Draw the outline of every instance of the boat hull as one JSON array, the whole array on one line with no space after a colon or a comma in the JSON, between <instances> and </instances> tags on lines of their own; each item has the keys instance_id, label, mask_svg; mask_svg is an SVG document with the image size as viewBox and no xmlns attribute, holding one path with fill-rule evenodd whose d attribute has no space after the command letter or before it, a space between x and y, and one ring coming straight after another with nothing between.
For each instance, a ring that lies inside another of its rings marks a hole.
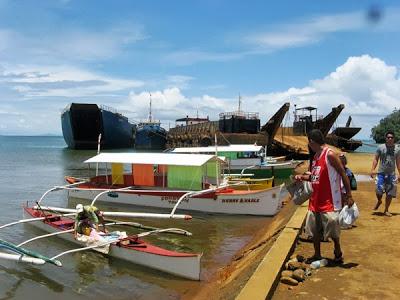
<instances>
[{"instance_id":1,"label":"boat hull","mask_svg":"<svg viewBox=\"0 0 400 300\"><path fill-rule=\"evenodd\" d=\"M143 241L139 240L137 244L124 245L110 244L110 251L107 255L109 256L164 272L181 277L193 280L200 280L200 264L201 254L195 254L175 252L160 248ZM70 229L69 225L62 225L62 220L69 220L65 218L61 218L60 221L46 223L42 221L31 222L32 225L46 232L52 233ZM24 217L27 218L38 217L43 216L41 212L34 210L30 208L24 207ZM57 235L63 239L82 246L84 245L75 239L72 233Z\"/></svg>"},{"instance_id":2,"label":"boat hull","mask_svg":"<svg viewBox=\"0 0 400 300\"><path fill-rule=\"evenodd\" d=\"M228 178L228 184L233 184L241 182L244 182L244 184L232 187L235 189L238 190L261 190L271 188L273 187L274 179L274 177L259 179L250 178L242 177L234 177L232 178Z\"/></svg>"},{"instance_id":3,"label":"boat hull","mask_svg":"<svg viewBox=\"0 0 400 300\"><path fill-rule=\"evenodd\" d=\"M243 215L273 216L279 211L282 205L282 195L281 191L284 185L270 188L271 189L243 191L228 188L222 191L212 192L198 196L184 199L179 205L178 209L211 213ZM105 193L96 200L110 204L120 204L171 209L175 206L180 197L184 195L187 191L149 190L129 190L129 191ZM102 189L96 189L89 186L85 187L82 185L68 190L69 197L92 201L99 193L107 190L106 188Z\"/></svg>"},{"instance_id":4,"label":"boat hull","mask_svg":"<svg viewBox=\"0 0 400 300\"><path fill-rule=\"evenodd\" d=\"M101 142L101 148L106 149L133 147L134 143L135 125L130 123L127 118L118 113L102 108L95 104L82 104L72 103L69 107L65 109L61 116L62 131L64 139L69 148L74 149L97 149L99 133L102 135Z\"/></svg>"},{"instance_id":5,"label":"boat hull","mask_svg":"<svg viewBox=\"0 0 400 300\"><path fill-rule=\"evenodd\" d=\"M291 162L273 164L257 165L243 171L243 175L249 174L253 174L252 178L259 178L257 179L272 177L276 179L287 179L293 174L294 170L302 161L289 161ZM252 165L240 164L236 163L236 165L230 167L229 172L233 174L241 174L242 170L251 166Z\"/></svg>"},{"instance_id":6,"label":"boat hull","mask_svg":"<svg viewBox=\"0 0 400 300\"><path fill-rule=\"evenodd\" d=\"M163 150L165 149L167 133L165 129L158 125L152 124L148 124L150 125L145 125L138 128L136 133L135 140L135 148L139 150Z\"/></svg>"}]
</instances>

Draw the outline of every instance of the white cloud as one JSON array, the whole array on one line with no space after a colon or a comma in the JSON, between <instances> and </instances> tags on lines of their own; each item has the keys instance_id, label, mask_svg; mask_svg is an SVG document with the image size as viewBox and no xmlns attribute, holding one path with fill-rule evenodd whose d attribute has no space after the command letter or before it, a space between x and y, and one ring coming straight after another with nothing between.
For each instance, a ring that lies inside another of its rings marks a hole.
<instances>
[{"instance_id":1,"label":"white cloud","mask_svg":"<svg viewBox=\"0 0 400 300\"><path fill-rule=\"evenodd\" d=\"M189 87L189 82L193 80L194 78L190 76L176 75L172 75L167 77L168 86L171 87L177 87L181 89L184 89Z\"/></svg>"},{"instance_id":2,"label":"white cloud","mask_svg":"<svg viewBox=\"0 0 400 300\"><path fill-rule=\"evenodd\" d=\"M6 28L0 28L0 59L10 61L34 61L42 63L57 63L61 61L79 62L82 61L96 61L109 59L121 54L125 48L135 43L148 38L147 34L145 34L143 26L129 23L105 29L97 28L94 31L71 28L60 28L56 31L43 32L39 35L34 35L20 32Z\"/></svg>"},{"instance_id":3,"label":"white cloud","mask_svg":"<svg viewBox=\"0 0 400 300\"><path fill-rule=\"evenodd\" d=\"M293 121L293 115L294 103L299 107L306 106L316 106L319 114L326 115L335 107L341 104L345 104L345 108L339 117L335 126L344 126L348 116L352 115L354 125L364 127L359 136L368 138L370 134L370 128L378 123L380 119L392 112L395 107L399 108L400 82L398 78L398 71L396 67L387 65L383 60L366 55L358 57L349 57L346 62L324 78L310 81L308 86L299 88L293 87L286 90L265 94L243 95L242 109L251 112L259 112L262 123L266 122L285 102L291 102L290 112L284 121L284 126L290 126ZM162 91L152 92L154 115L166 124L173 123L175 119L188 115L193 116L199 111L200 116L209 116L213 120L218 119L218 114L225 111L232 111L237 109L237 99L223 99L206 95L198 97L185 97L179 88L171 88ZM131 93L127 106L135 107L137 115L148 115L149 93Z\"/></svg>"},{"instance_id":4,"label":"white cloud","mask_svg":"<svg viewBox=\"0 0 400 300\"><path fill-rule=\"evenodd\" d=\"M107 93L113 93L142 86L144 83L138 80L133 80L119 79L97 74L86 70L69 66L8 66L3 68L3 72L0 75L0 82L21 94L23 98L44 97L79 97L94 96L99 94L103 95Z\"/></svg>"},{"instance_id":5,"label":"white cloud","mask_svg":"<svg viewBox=\"0 0 400 300\"><path fill-rule=\"evenodd\" d=\"M376 23L371 23L367 16L368 10L357 11L348 13L314 16L299 20L295 20L280 24L275 24L263 30L257 29L239 32L232 32L225 37L229 50L213 51L205 51L201 49L183 49L172 52L166 55L164 60L179 65L190 65L205 62L222 62L238 60L248 56L259 55L264 55L273 52L289 48L306 46L321 42L331 34L342 32L367 32L380 31L384 32L399 31L400 25L400 9L391 7L383 11L381 19Z\"/></svg>"},{"instance_id":6,"label":"white cloud","mask_svg":"<svg viewBox=\"0 0 400 300\"><path fill-rule=\"evenodd\" d=\"M169 86L174 81L179 84L189 82L193 78L175 75L162 82L167 86L163 89L145 90L146 83L141 81L118 79L100 75L76 68L26 67L7 68L0 68L0 92L9 100L0 102L0 133L26 133L30 134L61 133L60 122L60 110L70 102L92 102L109 105L119 110L130 112L128 116L137 121L144 120L148 117L150 94L152 99L153 118L160 119L165 127L174 126L175 119L198 114L202 117L209 116L211 120L217 120L219 113L237 110L238 98L219 98L209 94L188 97L181 88ZM312 80L305 87L292 87L282 91L249 95L242 95L242 109L249 112L259 112L262 123L266 122L286 101L292 103L291 111L284 120L284 126L290 126L293 121L292 112L295 104L302 106L317 106L319 114L327 115L333 107L343 103L345 107L337 122L336 126L344 126L348 115L352 115L354 125L363 127L363 131L358 136L369 137L371 127L377 124L381 118L391 113L394 108L399 108L400 82L398 75L398 68L389 65L379 58L364 55L357 57L351 57L334 71L323 78ZM18 122L25 119L25 123Z\"/></svg>"},{"instance_id":7,"label":"white cloud","mask_svg":"<svg viewBox=\"0 0 400 300\"><path fill-rule=\"evenodd\" d=\"M203 62L212 61L219 62L223 62L235 60L242 58L246 53L233 52L227 53L223 52L217 53L219 52L211 52L199 50L190 50L181 50L169 53L165 56L163 60L167 62L176 64L177 65L190 65Z\"/></svg>"},{"instance_id":8,"label":"white cloud","mask_svg":"<svg viewBox=\"0 0 400 300\"><path fill-rule=\"evenodd\" d=\"M244 39L246 43L266 49L271 49L275 50L285 48L297 46L301 46L314 43L320 40L327 34L335 32L360 30L366 26L365 17L363 12L354 12L354 13L320 16L299 22L295 22L283 25L278 28L264 31L247 35Z\"/></svg>"}]
</instances>

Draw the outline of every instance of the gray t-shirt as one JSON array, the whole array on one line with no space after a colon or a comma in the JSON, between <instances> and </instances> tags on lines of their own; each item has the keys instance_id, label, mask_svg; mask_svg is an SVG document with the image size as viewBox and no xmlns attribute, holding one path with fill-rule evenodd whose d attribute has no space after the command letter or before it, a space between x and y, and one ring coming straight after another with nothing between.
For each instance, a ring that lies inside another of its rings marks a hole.
<instances>
[{"instance_id":1,"label":"gray t-shirt","mask_svg":"<svg viewBox=\"0 0 400 300\"><path fill-rule=\"evenodd\" d=\"M385 144L382 144L377 148L376 155L378 155L380 163L379 166L378 173L382 173L390 175L395 175L396 164L396 160L400 155L400 148L396 143L393 147L389 147Z\"/></svg>"}]
</instances>

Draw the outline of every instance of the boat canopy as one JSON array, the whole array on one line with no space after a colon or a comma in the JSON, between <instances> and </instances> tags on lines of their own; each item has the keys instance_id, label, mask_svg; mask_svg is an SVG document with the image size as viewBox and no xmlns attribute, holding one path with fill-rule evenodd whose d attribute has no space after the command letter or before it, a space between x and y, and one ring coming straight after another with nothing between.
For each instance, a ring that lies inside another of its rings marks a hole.
<instances>
[{"instance_id":1,"label":"boat canopy","mask_svg":"<svg viewBox=\"0 0 400 300\"><path fill-rule=\"evenodd\" d=\"M202 166L209 162L214 161L225 162L220 158L214 155L198 154L185 154L163 153L101 153L91 158L86 160L85 163L120 163L124 164L145 165L158 165L181 166Z\"/></svg>"},{"instance_id":2,"label":"boat canopy","mask_svg":"<svg viewBox=\"0 0 400 300\"><path fill-rule=\"evenodd\" d=\"M176 148L171 151L171 152L176 153L214 153L217 149L218 153L224 152L260 152L263 147L261 146L256 145L252 144L233 144L235 145L224 146L220 146L214 147L216 146L200 147L190 147Z\"/></svg>"}]
</instances>

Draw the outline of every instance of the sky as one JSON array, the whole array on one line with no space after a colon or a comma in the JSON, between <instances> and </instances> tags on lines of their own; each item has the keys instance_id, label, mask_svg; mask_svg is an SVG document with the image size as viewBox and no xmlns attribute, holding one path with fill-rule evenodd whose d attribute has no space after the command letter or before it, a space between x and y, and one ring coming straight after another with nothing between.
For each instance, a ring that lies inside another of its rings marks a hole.
<instances>
[{"instance_id":1,"label":"sky","mask_svg":"<svg viewBox=\"0 0 400 300\"><path fill-rule=\"evenodd\" d=\"M355 138L368 139L372 128L383 118L400 107L400 3L396 1L360 1L356 0L336 1L241 1L237 0L165 1L46 0L36 1L0 0L0 135L62 135L60 115L63 109L71 102L103 104L115 108L137 123L148 118L150 93L153 117L160 120L166 129L175 126L175 119L190 116L207 117L217 121L219 113L237 110L240 94L242 111L259 113L262 125L287 101L292 105L283 122L283 126L292 126L294 106L317 106L318 114L325 115L335 106L346 105L334 126L344 126L349 115L353 118L352 125L364 128Z\"/></svg>"}]
</instances>

